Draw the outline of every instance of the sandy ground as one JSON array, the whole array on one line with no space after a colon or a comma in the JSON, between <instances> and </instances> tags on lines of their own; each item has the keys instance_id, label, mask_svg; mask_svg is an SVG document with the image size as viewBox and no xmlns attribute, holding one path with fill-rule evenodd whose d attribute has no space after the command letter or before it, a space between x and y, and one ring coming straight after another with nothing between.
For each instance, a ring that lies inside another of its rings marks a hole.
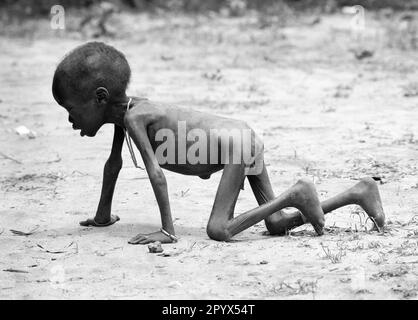
<instances>
[{"instance_id":1,"label":"sandy ground","mask_svg":"<svg viewBox=\"0 0 418 320\"><path fill-rule=\"evenodd\" d=\"M128 152L124 147L124 163L114 195L113 210L122 220L108 228L81 228L78 222L94 215L99 199L103 166L110 150L113 128L105 125L95 138L81 138L68 124L66 111L54 102L50 90L53 71L60 58L69 50L85 40L76 37L53 34L22 38L2 36L0 40L0 231L0 299L96 298L177 299L266 299L416 299L418 290L418 181L417 177L418 133L417 53L387 47L386 38L376 37L373 30L361 40L362 46L371 46L375 56L358 61L350 49L357 49L346 16L328 16L312 26L307 19L284 28L260 28L252 17L238 19L174 17L168 19L126 16L125 24L130 26L120 39L105 39L127 54L132 68L133 77L128 93L244 120L265 132L266 159L274 189L278 195L302 176L314 180L322 200L347 188L364 176L381 177L380 188L388 223L384 234L365 232L366 218L356 206L349 206L327 215L325 236L317 237L310 226L303 226L282 237L265 236L262 222L225 243L208 240L205 229L220 177L219 173L206 180L166 172L173 215L177 232L181 239L177 244L164 246L166 256L150 254L146 246L131 246L126 241L139 232L152 232L160 227L159 211L145 172L134 168ZM237 204L237 213L254 207L256 203L247 182ZM16 134L15 129L22 124L37 133L33 139ZM33 233L29 235L15 234L11 230Z\"/></svg>"}]
</instances>

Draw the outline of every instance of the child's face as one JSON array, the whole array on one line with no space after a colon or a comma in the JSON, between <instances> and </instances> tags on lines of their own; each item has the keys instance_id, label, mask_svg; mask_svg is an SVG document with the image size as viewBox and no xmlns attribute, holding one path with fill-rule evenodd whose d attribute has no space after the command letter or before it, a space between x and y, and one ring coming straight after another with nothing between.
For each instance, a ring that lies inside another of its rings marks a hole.
<instances>
[{"instance_id":1,"label":"child's face","mask_svg":"<svg viewBox=\"0 0 418 320\"><path fill-rule=\"evenodd\" d=\"M86 135L90 137L95 136L97 132L100 128L105 122L104 115L105 117L103 106L99 106L95 98L88 101L81 102L80 99L71 99L71 98L63 101L61 105L69 112L69 122L72 123L73 129L76 130L80 129L80 135L82 136Z\"/></svg>"}]
</instances>

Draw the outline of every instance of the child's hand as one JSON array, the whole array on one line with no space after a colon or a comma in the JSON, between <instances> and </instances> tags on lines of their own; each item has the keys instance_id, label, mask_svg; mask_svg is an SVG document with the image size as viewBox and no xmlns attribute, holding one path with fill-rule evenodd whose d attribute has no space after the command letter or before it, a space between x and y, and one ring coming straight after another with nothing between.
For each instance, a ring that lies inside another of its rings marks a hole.
<instances>
[{"instance_id":1,"label":"child's hand","mask_svg":"<svg viewBox=\"0 0 418 320\"><path fill-rule=\"evenodd\" d=\"M148 234L139 234L128 241L129 244L148 244L154 242L159 241L162 243L172 243L175 241L160 231L152 233Z\"/></svg>"},{"instance_id":2,"label":"child's hand","mask_svg":"<svg viewBox=\"0 0 418 320\"><path fill-rule=\"evenodd\" d=\"M102 223L96 222L94 218L92 219L88 219L79 223L81 226L85 226L104 227L109 226L115 223L121 219L116 215L111 215L109 221L105 223Z\"/></svg>"}]
</instances>

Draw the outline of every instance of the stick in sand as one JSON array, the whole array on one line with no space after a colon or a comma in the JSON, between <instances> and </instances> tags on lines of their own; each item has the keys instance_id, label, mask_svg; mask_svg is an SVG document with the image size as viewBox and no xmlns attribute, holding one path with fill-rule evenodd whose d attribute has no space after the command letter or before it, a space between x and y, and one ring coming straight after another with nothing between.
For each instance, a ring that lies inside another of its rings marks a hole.
<instances>
[{"instance_id":1,"label":"stick in sand","mask_svg":"<svg viewBox=\"0 0 418 320\"><path fill-rule=\"evenodd\" d=\"M7 155L2 152L0 152L0 154L3 158L8 159L15 162L19 164L22 164L22 162L11 157Z\"/></svg>"}]
</instances>

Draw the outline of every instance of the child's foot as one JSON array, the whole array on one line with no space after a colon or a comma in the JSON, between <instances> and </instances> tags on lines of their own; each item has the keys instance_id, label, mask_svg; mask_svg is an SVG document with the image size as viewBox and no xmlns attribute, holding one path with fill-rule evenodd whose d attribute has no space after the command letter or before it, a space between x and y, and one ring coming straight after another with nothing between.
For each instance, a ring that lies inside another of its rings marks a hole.
<instances>
[{"instance_id":1,"label":"child's foot","mask_svg":"<svg viewBox=\"0 0 418 320\"><path fill-rule=\"evenodd\" d=\"M147 234L139 234L132 238L127 242L130 244L141 244L143 245L151 243L158 241L162 243L173 243L176 241L171 238L159 230L158 232Z\"/></svg>"},{"instance_id":2,"label":"child's foot","mask_svg":"<svg viewBox=\"0 0 418 320\"><path fill-rule=\"evenodd\" d=\"M115 223L121 219L116 215L111 215L109 220L107 221L98 221L98 219L94 218L92 219L88 219L80 222L78 223L82 226L86 226L103 227L109 226Z\"/></svg>"},{"instance_id":3,"label":"child's foot","mask_svg":"<svg viewBox=\"0 0 418 320\"><path fill-rule=\"evenodd\" d=\"M300 179L293 188L294 196L292 200L294 202L293 206L300 210L304 217L311 223L318 235L323 235L323 228L325 224L324 212L321 207L314 184L310 181L305 179Z\"/></svg>"},{"instance_id":4,"label":"child's foot","mask_svg":"<svg viewBox=\"0 0 418 320\"><path fill-rule=\"evenodd\" d=\"M381 231L384 225L385 221L385 217L379 192L378 187L375 181L371 178L364 178L353 187L353 192L356 199L356 203L361 206L373 222L374 224L373 230Z\"/></svg>"},{"instance_id":5,"label":"child's foot","mask_svg":"<svg viewBox=\"0 0 418 320\"><path fill-rule=\"evenodd\" d=\"M265 219L266 227L270 235L286 235L287 231L298 226L302 225L306 222L306 218L304 218L302 214L298 211L288 212L278 211L271 215Z\"/></svg>"}]
</instances>

